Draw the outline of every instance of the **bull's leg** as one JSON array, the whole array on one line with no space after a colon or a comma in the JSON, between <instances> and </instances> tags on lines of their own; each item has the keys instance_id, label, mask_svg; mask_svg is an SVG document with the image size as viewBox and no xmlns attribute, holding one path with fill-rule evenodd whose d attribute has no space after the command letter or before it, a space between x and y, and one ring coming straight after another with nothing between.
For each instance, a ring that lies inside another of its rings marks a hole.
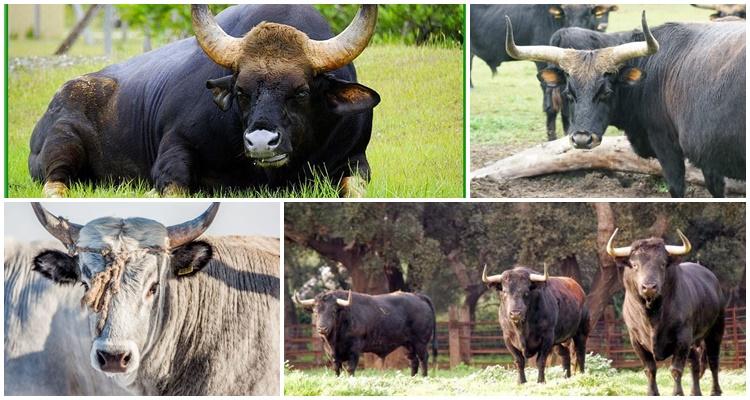
<instances>
[{"instance_id":1,"label":"bull's leg","mask_svg":"<svg viewBox=\"0 0 750 400\"><path fill-rule=\"evenodd\" d=\"M545 375L545 371L547 358L551 350L551 345L542 345L542 347L537 355L536 361L538 372L538 376L537 383L546 383ZM569 362L569 356L568 358L568 364Z\"/></svg>"},{"instance_id":2,"label":"bull's leg","mask_svg":"<svg viewBox=\"0 0 750 400\"><path fill-rule=\"evenodd\" d=\"M348 161L350 175L343 177L339 183L339 196L346 198L361 198L366 196L367 188L370 175L370 167L365 155L361 154L362 155L351 156Z\"/></svg>"},{"instance_id":3,"label":"bull's leg","mask_svg":"<svg viewBox=\"0 0 750 400\"><path fill-rule=\"evenodd\" d=\"M341 372L342 364L341 360L336 359L335 361L334 359L334 368L335 374L338 378L339 377Z\"/></svg>"},{"instance_id":4,"label":"bull's leg","mask_svg":"<svg viewBox=\"0 0 750 400\"><path fill-rule=\"evenodd\" d=\"M525 368L525 357L521 351L517 349L508 343L507 348L511 353L513 357L518 370L518 383L522 384L526 383ZM510 342L506 337L506 343Z\"/></svg>"},{"instance_id":5,"label":"bull's leg","mask_svg":"<svg viewBox=\"0 0 750 400\"><path fill-rule=\"evenodd\" d=\"M690 362L692 382L691 392L691 396L700 396L702 395L700 387L700 373L701 375L700 357L698 353L695 348L691 348L689 352L688 357Z\"/></svg>"},{"instance_id":6,"label":"bull's leg","mask_svg":"<svg viewBox=\"0 0 750 400\"><path fill-rule=\"evenodd\" d=\"M670 370L674 383L673 396L680 396L684 395L681 381L686 361L691 347L683 341L677 343L672 359L672 362Z\"/></svg>"},{"instance_id":7,"label":"bull's leg","mask_svg":"<svg viewBox=\"0 0 750 400\"><path fill-rule=\"evenodd\" d=\"M567 100L563 99L562 102L562 108L560 112L563 128L563 135L567 135L569 129L570 123L570 119L568 105Z\"/></svg>"},{"instance_id":8,"label":"bull's leg","mask_svg":"<svg viewBox=\"0 0 750 400\"><path fill-rule=\"evenodd\" d=\"M575 336L573 338L574 348L575 352L577 368L579 372L583 373L585 370L585 364L586 342L587 338L585 333L580 332Z\"/></svg>"},{"instance_id":9,"label":"bull's leg","mask_svg":"<svg viewBox=\"0 0 750 400\"><path fill-rule=\"evenodd\" d=\"M685 197L685 165L684 154L677 144L671 143L652 143L652 147L662 168L664 177L668 185L669 191L672 197Z\"/></svg>"},{"instance_id":10,"label":"bull's leg","mask_svg":"<svg viewBox=\"0 0 750 400\"><path fill-rule=\"evenodd\" d=\"M719 372L719 360L721 341L723 337L725 320L723 310L718 317L716 322L705 339L704 338L706 349L705 347L706 356L712 375L712 387L711 396L717 396L723 394L719 384L718 374Z\"/></svg>"},{"instance_id":11,"label":"bull's leg","mask_svg":"<svg viewBox=\"0 0 750 400\"><path fill-rule=\"evenodd\" d=\"M412 348L413 349L409 349L408 358L410 360L411 374L412 377L417 375L418 371L419 363L419 359L417 355L417 352Z\"/></svg>"},{"instance_id":12,"label":"bull's leg","mask_svg":"<svg viewBox=\"0 0 750 400\"><path fill-rule=\"evenodd\" d=\"M429 357L428 352L425 348L425 350L420 353L422 354L419 354L420 364L422 371L422 376L427 378L428 374L428 361Z\"/></svg>"},{"instance_id":13,"label":"bull's leg","mask_svg":"<svg viewBox=\"0 0 750 400\"><path fill-rule=\"evenodd\" d=\"M171 197L183 196L189 191L191 175L192 175L191 167L193 163L194 157L189 145L181 138L177 135L169 132L162 141L155 161L151 171L151 175L155 185L155 188L158 194Z\"/></svg>"},{"instance_id":14,"label":"bull's leg","mask_svg":"<svg viewBox=\"0 0 750 400\"><path fill-rule=\"evenodd\" d=\"M556 140L556 123L557 113L551 110L546 112L547 120L547 137L549 141Z\"/></svg>"},{"instance_id":15,"label":"bull's leg","mask_svg":"<svg viewBox=\"0 0 750 400\"><path fill-rule=\"evenodd\" d=\"M68 192L68 183L77 178L79 173L87 160L85 149L75 126L65 123L58 122L48 133L38 154L32 153L29 157L29 170L32 177L44 183L43 193L44 197L66 197ZM32 148L36 146L32 142Z\"/></svg>"},{"instance_id":16,"label":"bull's leg","mask_svg":"<svg viewBox=\"0 0 750 400\"><path fill-rule=\"evenodd\" d=\"M658 388L656 382L656 376L657 366L653 354L647 350L642 346L631 336L631 342L635 352L644 365L646 375L648 383L648 390L647 395L652 396L658 396L659 394Z\"/></svg>"},{"instance_id":17,"label":"bull's leg","mask_svg":"<svg viewBox=\"0 0 750 400\"><path fill-rule=\"evenodd\" d=\"M556 344L554 347L557 354L561 357L563 369L564 369L566 378L571 377L571 361L570 352L566 345L562 344Z\"/></svg>"},{"instance_id":18,"label":"bull's leg","mask_svg":"<svg viewBox=\"0 0 750 400\"><path fill-rule=\"evenodd\" d=\"M347 364L347 371L349 375L350 376L354 376L358 363L359 358L359 354L357 353L351 353Z\"/></svg>"},{"instance_id":19,"label":"bull's leg","mask_svg":"<svg viewBox=\"0 0 750 400\"><path fill-rule=\"evenodd\" d=\"M713 197L720 198L725 197L725 181L724 176L715 173L711 171L706 169L702 169L702 171L706 185L706 187Z\"/></svg>"},{"instance_id":20,"label":"bull's leg","mask_svg":"<svg viewBox=\"0 0 750 400\"><path fill-rule=\"evenodd\" d=\"M473 68L473 61L474 55L472 52L470 55L470 88L473 88L473 80L471 76L471 75Z\"/></svg>"}]
</instances>

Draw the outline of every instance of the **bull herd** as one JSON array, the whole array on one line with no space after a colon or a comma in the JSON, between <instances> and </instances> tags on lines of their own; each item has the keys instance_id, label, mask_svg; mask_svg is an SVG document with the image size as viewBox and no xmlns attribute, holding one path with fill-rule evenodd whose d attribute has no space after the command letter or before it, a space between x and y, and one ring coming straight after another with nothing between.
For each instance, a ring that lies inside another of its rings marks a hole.
<instances>
[{"instance_id":1,"label":"bull herd","mask_svg":"<svg viewBox=\"0 0 750 400\"><path fill-rule=\"evenodd\" d=\"M503 61L526 60L535 62L544 97L543 108L547 116L548 140L555 140L555 117L561 112L564 131L575 149L591 149L599 145L608 125L624 131L635 153L641 157L658 159L671 196L685 197L685 159L701 170L708 190L714 198L725 196L725 177L745 181L746 36L745 5L694 5L715 10L710 23L667 23L650 29L644 10L638 29L623 32L605 33L611 15L618 7L611 5L472 5L471 10L471 59L477 56L488 64L494 74ZM502 101L512 101L511 94L505 94Z\"/></svg>"},{"instance_id":2,"label":"bull herd","mask_svg":"<svg viewBox=\"0 0 750 400\"><path fill-rule=\"evenodd\" d=\"M670 371L674 381L673 395L683 395L682 378L685 365L689 359L692 382L690 395L702 395L699 381L706 368L710 368L712 379L711 395L721 395L718 377L720 348L724 327L724 299L717 277L707 268L699 264L679 261L692 250L688 238L678 230L682 245L670 245L660 238L639 239L626 247L615 247L614 242L619 230L615 229L606 246L606 251L621 269L625 296L622 315L634 350L645 369L649 395L659 395L656 380L657 363L672 356ZM421 367L422 376L427 376L429 347L431 341L433 360L437 354L435 310L430 299L422 294L397 292L383 295L369 295L338 290L319 294L311 299L300 299L296 292L292 298L296 305L313 313L314 328L319 336L338 376L344 363L349 374L354 375L362 352L373 353L382 359L399 347L403 346L411 363L411 375L416 375ZM537 382L544 383L547 358L554 349L561 358L566 377L571 377L571 348L580 373L585 371L586 343L591 328L585 291L573 278L550 276L546 264L542 274L523 266L517 266L496 275L489 275L485 264L481 281L496 292L500 299L498 317L505 344L512 355L518 370L518 384L526 383L525 368L527 359L535 356L538 373Z\"/></svg>"}]
</instances>

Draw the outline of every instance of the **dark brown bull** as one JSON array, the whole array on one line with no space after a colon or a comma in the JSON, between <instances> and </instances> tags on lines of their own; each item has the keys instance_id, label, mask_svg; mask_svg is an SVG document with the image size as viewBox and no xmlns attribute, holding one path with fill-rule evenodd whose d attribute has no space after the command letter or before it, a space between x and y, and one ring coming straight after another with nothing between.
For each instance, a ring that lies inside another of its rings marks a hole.
<instances>
[{"instance_id":1,"label":"dark brown bull","mask_svg":"<svg viewBox=\"0 0 750 400\"><path fill-rule=\"evenodd\" d=\"M369 295L338 290L319 294L314 299L300 300L296 293L292 300L299 306L312 311L316 331L323 341L327 353L333 360L335 373L339 377L343 361L348 363L348 374L353 376L361 353L366 352L374 353L382 359L401 346L406 347L411 365L411 375L415 377L421 364L422 376L427 376L428 356L428 345L432 339L433 359L437 357L437 345L435 315L434 307L429 297L421 294L398 292L380 295Z\"/></svg>"},{"instance_id":2,"label":"dark brown bull","mask_svg":"<svg viewBox=\"0 0 750 400\"><path fill-rule=\"evenodd\" d=\"M525 267L516 267L497 275L487 276L487 269L485 264L482 277L482 281L498 292L501 301L498 316L506 347L513 355L519 376L519 383L525 383L526 379L524 370L526 359L537 355L538 382L545 383L545 372L546 360L553 347L561 357L567 378L571 376L570 353L566 342L572 339L575 345L576 361L579 371L583 372L585 365L585 349L589 328L589 318L583 289L575 280L565 277L549 277L546 265L543 276Z\"/></svg>"},{"instance_id":3,"label":"dark brown bull","mask_svg":"<svg viewBox=\"0 0 750 400\"><path fill-rule=\"evenodd\" d=\"M681 380L687 358L691 363L691 373L693 381L691 395L701 395L699 381L704 367L701 363L701 355L706 358L712 373L713 383L711 395L721 395L718 378L720 347L724 329L724 303L721 288L715 275L704 266L694 263L680 263L680 257L689 253L691 249L690 241L678 230L678 234L683 242L681 246L666 245L662 238L652 238L634 241L629 247L615 248L613 244L617 228L607 244L607 251L620 265L624 265L623 282L625 293L623 316L628 329L632 346L646 369L649 395L659 395L656 380L656 362L672 357L671 372L674 382L673 395L683 395Z\"/></svg>"}]
</instances>

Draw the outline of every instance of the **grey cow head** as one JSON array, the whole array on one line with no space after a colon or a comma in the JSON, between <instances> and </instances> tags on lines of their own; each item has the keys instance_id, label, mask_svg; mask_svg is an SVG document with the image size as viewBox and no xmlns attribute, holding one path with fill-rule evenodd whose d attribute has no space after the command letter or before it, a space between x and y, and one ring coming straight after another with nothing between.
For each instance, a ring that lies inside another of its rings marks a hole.
<instances>
[{"instance_id":1,"label":"grey cow head","mask_svg":"<svg viewBox=\"0 0 750 400\"><path fill-rule=\"evenodd\" d=\"M672 265L676 263L679 257L689 253L692 248L690 243L686 236L678 229L677 232L682 241L682 246L668 245L660 238L653 238L638 240L627 247L614 248L614 239L619 229L615 229L607 245L607 253L625 266L623 273L623 283L627 292L641 299L647 308L661 297L662 291L666 280L667 270Z\"/></svg>"},{"instance_id":2,"label":"grey cow head","mask_svg":"<svg viewBox=\"0 0 750 400\"><path fill-rule=\"evenodd\" d=\"M52 250L43 251L34 258L33 267L35 271L59 284L67 285L80 284L86 289L80 303L88 309L92 338L90 357L92 367L116 378L126 385L132 383L142 358L153 347L161 321L164 289L169 279L187 279L202 269L211 260L213 249L208 243L194 240L208 228L216 214L219 203L215 203L198 218L178 225L167 227L155 221L143 218L129 218L125 219L110 217L98 218L84 225L74 224L47 211L38 203L32 203L36 215L44 228L66 246L68 253Z\"/></svg>"},{"instance_id":3,"label":"grey cow head","mask_svg":"<svg viewBox=\"0 0 750 400\"><path fill-rule=\"evenodd\" d=\"M605 4L594 5L592 4L550 4L548 10L549 14L556 20L560 22L563 27L578 27L601 31L605 31L608 26L608 21L609 13L618 10L617 5Z\"/></svg>"}]
</instances>

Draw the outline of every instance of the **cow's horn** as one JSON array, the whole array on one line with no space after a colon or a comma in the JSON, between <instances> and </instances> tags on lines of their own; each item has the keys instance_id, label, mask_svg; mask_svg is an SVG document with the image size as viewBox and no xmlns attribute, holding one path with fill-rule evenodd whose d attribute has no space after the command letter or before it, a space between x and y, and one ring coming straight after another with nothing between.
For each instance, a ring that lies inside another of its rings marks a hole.
<instances>
[{"instance_id":1,"label":"cow's horn","mask_svg":"<svg viewBox=\"0 0 750 400\"><path fill-rule=\"evenodd\" d=\"M616 228L613 233L608 242L606 248L608 254L613 257L628 257L631 252L631 247L623 247L617 248L613 247L614 239L619 229L620 228Z\"/></svg>"},{"instance_id":2,"label":"cow's horn","mask_svg":"<svg viewBox=\"0 0 750 400\"><path fill-rule=\"evenodd\" d=\"M718 5L716 4L690 4L694 7L703 9L714 10L718 10Z\"/></svg>"},{"instance_id":3,"label":"cow's horn","mask_svg":"<svg viewBox=\"0 0 750 400\"><path fill-rule=\"evenodd\" d=\"M215 202L203 213L195 219L176 225L171 226L167 228L170 248L175 248L185 244L199 237L211 224L218 211L220 203Z\"/></svg>"},{"instance_id":4,"label":"cow's horn","mask_svg":"<svg viewBox=\"0 0 750 400\"><path fill-rule=\"evenodd\" d=\"M227 34L216 22L208 6L209 5L191 5L192 23L196 38L199 44L208 57L217 64L229 69L234 69L235 62L241 53L242 43L242 39L233 37Z\"/></svg>"},{"instance_id":5,"label":"cow's horn","mask_svg":"<svg viewBox=\"0 0 750 400\"><path fill-rule=\"evenodd\" d=\"M642 13L642 27L645 41L641 42L632 42L612 47L611 58L613 65L619 65L631 59L650 55L656 53L659 49L659 44L651 32L647 24L645 10Z\"/></svg>"},{"instance_id":6,"label":"cow's horn","mask_svg":"<svg viewBox=\"0 0 750 400\"><path fill-rule=\"evenodd\" d=\"M544 262L544 273L543 275L535 274L530 274L529 279L533 282L546 282L549 276L548 264Z\"/></svg>"},{"instance_id":7,"label":"cow's horn","mask_svg":"<svg viewBox=\"0 0 750 400\"><path fill-rule=\"evenodd\" d=\"M682 241L682 246L665 245L665 249L670 255L677 256L688 254L692 250L692 246L686 236L677 228L677 233Z\"/></svg>"},{"instance_id":8,"label":"cow's horn","mask_svg":"<svg viewBox=\"0 0 750 400\"><path fill-rule=\"evenodd\" d=\"M293 302L299 306L309 308L315 305L315 299L310 299L304 300L300 299L298 294L299 293L295 292L292 298Z\"/></svg>"},{"instance_id":9,"label":"cow's horn","mask_svg":"<svg viewBox=\"0 0 750 400\"><path fill-rule=\"evenodd\" d=\"M485 264L483 269L482 278L482 282L487 283L496 283L501 281L501 275L499 274L497 275L487 276L487 265Z\"/></svg>"},{"instance_id":10,"label":"cow's horn","mask_svg":"<svg viewBox=\"0 0 750 400\"><path fill-rule=\"evenodd\" d=\"M336 301L338 305L344 307L348 307L351 305L352 297L352 291L350 290L349 289L348 298L347 300L339 299L337 297Z\"/></svg>"},{"instance_id":11,"label":"cow's horn","mask_svg":"<svg viewBox=\"0 0 750 400\"><path fill-rule=\"evenodd\" d=\"M328 40L308 40L306 52L315 72L320 73L335 70L349 64L365 49L374 33L377 20L378 6L374 5L363 4L355 18L343 32Z\"/></svg>"},{"instance_id":12,"label":"cow's horn","mask_svg":"<svg viewBox=\"0 0 750 400\"><path fill-rule=\"evenodd\" d=\"M68 251L72 251L79 237L80 232L83 226L70 222L64 218L58 217L49 212L39 203L35 202L31 204L37 218L44 228L53 236L65 245Z\"/></svg>"},{"instance_id":13,"label":"cow's horn","mask_svg":"<svg viewBox=\"0 0 750 400\"><path fill-rule=\"evenodd\" d=\"M512 26L510 18L506 14L506 36L505 45L507 54L516 59L523 60L527 60L541 62L547 62L555 64L559 64L560 62L566 54L566 50L553 46L516 46L514 39Z\"/></svg>"}]
</instances>

